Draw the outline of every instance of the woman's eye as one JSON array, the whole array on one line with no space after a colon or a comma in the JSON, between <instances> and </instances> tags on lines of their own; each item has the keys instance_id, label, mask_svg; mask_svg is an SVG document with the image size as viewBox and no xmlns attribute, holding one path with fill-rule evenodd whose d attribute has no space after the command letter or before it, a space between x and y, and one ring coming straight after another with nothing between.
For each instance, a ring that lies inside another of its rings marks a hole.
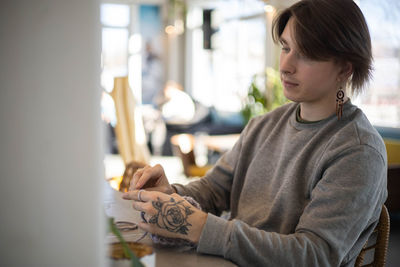
<instances>
[{"instance_id":1,"label":"woman's eye","mask_svg":"<svg viewBox=\"0 0 400 267\"><path fill-rule=\"evenodd\" d=\"M298 53L297 56L299 59L305 60L309 60L308 56L304 55L305 54Z\"/></svg>"},{"instance_id":2,"label":"woman's eye","mask_svg":"<svg viewBox=\"0 0 400 267\"><path fill-rule=\"evenodd\" d=\"M288 47L282 47L282 51L288 53L290 50Z\"/></svg>"}]
</instances>

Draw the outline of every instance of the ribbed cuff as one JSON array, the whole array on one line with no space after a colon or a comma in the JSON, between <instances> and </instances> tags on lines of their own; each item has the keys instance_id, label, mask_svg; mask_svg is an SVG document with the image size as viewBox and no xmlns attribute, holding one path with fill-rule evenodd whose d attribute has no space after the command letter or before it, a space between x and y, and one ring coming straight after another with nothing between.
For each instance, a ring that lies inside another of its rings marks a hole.
<instances>
[{"instance_id":1,"label":"ribbed cuff","mask_svg":"<svg viewBox=\"0 0 400 267\"><path fill-rule=\"evenodd\" d=\"M171 187L175 190L177 194L182 196L185 195L185 191L183 186L179 184L171 184Z\"/></svg>"},{"instance_id":2,"label":"ribbed cuff","mask_svg":"<svg viewBox=\"0 0 400 267\"><path fill-rule=\"evenodd\" d=\"M215 255L224 256L226 255L226 252L230 238L232 223L222 218L216 216L212 214L208 213L206 224L205 224L200 237L197 248L197 252Z\"/></svg>"}]
</instances>

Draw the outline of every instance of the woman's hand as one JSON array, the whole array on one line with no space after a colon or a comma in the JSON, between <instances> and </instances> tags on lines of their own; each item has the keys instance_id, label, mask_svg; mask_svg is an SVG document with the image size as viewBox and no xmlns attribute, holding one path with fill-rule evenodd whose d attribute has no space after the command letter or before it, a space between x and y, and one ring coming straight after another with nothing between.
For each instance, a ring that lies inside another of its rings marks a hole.
<instances>
[{"instance_id":1,"label":"woman's hand","mask_svg":"<svg viewBox=\"0 0 400 267\"><path fill-rule=\"evenodd\" d=\"M175 193L175 191L169 183L164 171L161 165L158 164L153 167L147 165L143 168L139 169L135 172L131 181L129 191L140 189L145 189L148 191L157 191L169 194Z\"/></svg>"},{"instance_id":2,"label":"woman's hand","mask_svg":"<svg viewBox=\"0 0 400 267\"><path fill-rule=\"evenodd\" d=\"M138 224L141 229L151 233L166 237L186 239L196 244L198 243L200 236L207 219L207 214L194 207L187 201L177 194L168 195L160 192L140 190L134 190L123 194L123 198L133 200L133 207L134 209L145 213L145 218L147 222L142 222Z\"/></svg>"}]
</instances>

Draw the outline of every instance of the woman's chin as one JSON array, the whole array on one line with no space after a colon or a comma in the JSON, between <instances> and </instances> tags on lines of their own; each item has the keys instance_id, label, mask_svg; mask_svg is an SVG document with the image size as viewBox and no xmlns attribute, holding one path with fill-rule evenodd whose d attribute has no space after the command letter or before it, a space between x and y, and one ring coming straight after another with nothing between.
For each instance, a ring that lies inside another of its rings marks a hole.
<instances>
[{"instance_id":1,"label":"woman's chin","mask_svg":"<svg viewBox=\"0 0 400 267\"><path fill-rule=\"evenodd\" d=\"M288 91L285 87L283 91L285 97L289 100L295 102L300 102L299 98L297 97L296 96L294 93L289 90Z\"/></svg>"}]
</instances>

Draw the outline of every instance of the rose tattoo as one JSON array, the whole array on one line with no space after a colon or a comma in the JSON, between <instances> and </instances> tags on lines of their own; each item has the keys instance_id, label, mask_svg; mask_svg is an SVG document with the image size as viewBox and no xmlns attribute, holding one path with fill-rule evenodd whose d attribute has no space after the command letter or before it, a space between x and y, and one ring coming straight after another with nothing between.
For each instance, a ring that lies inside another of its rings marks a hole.
<instances>
[{"instance_id":1,"label":"rose tattoo","mask_svg":"<svg viewBox=\"0 0 400 267\"><path fill-rule=\"evenodd\" d=\"M171 232L180 233L187 236L188 226L192 226L187 221L188 216L194 213L188 206L183 205L184 200L176 202L174 198L172 198L168 201L161 201L159 197L156 201L152 201L153 207L158 211L156 215L152 216L149 221L149 223L155 224L159 227L167 230Z\"/></svg>"}]
</instances>

